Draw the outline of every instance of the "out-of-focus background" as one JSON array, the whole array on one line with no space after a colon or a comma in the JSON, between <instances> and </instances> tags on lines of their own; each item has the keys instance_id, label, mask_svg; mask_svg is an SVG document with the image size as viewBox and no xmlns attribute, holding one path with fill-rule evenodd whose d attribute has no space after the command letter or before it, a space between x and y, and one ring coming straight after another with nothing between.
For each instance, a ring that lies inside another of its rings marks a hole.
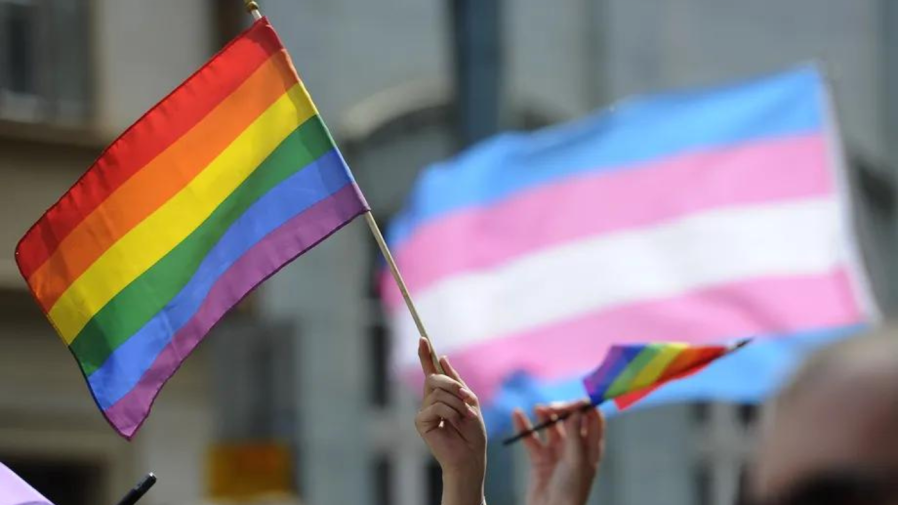
<instances>
[{"instance_id":1,"label":"out-of-focus background","mask_svg":"<svg viewBox=\"0 0 898 505\"><path fill-rule=\"evenodd\" d=\"M187 505L216 502L397 505L438 503L440 475L413 431L414 395L389 377L390 338L374 288L377 251L363 222L355 222L264 285L214 331L162 393L149 420L132 443L125 442L102 420L71 357L29 296L12 257L16 241L51 203L69 187L111 140L250 22L239 0L0 0L0 389L0 458L60 505L112 504L144 471L156 471L161 481L144 500L147 505ZM832 81L849 160L864 252L880 302L888 311L898 297L898 270L882 261L895 255L894 181L898 152L898 5L892 0L434 0L262 0L262 10L272 20L381 222L398 211L418 170L500 130L534 128L574 118L629 95L726 82L816 59ZM594 503L712 505L732 503L741 477L759 411L752 406L696 404L658 408L624 415L611 421L608 451ZM491 447L488 497L494 505L520 503L525 475L520 453Z\"/></svg>"}]
</instances>

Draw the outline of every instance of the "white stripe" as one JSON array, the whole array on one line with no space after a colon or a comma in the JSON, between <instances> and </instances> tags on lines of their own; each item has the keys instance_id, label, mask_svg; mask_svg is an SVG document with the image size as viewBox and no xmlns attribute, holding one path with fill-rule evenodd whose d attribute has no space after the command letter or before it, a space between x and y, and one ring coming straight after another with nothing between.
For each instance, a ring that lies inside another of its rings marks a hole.
<instances>
[{"instance_id":1,"label":"white stripe","mask_svg":"<svg viewBox=\"0 0 898 505\"><path fill-rule=\"evenodd\" d=\"M543 250L521 257L489 271L469 273L449 278L413 296L438 352L449 352L486 340L637 302L672 297L721 284L770 276L824 274L846 261L838 225L840 208L834 196L783 203L713 210L656 226L603 235ZM417 334L412 321L405 310L397 310L391 319L400 342L395 347L398 365L414 364Z\"/></svg>"}]
</instances>

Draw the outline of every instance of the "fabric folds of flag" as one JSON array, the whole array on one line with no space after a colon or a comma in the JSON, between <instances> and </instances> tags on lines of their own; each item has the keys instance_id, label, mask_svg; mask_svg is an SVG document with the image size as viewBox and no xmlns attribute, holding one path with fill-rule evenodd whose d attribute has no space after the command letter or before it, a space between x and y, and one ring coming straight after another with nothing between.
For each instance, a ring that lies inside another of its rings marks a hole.
<instances>
[{"instance_id":1,"label":"fabric folds of flag","mask_svg":"<svg viewBox=\"0 0 898 505\"><path fill-rule=\"evenodd\" d=\"M94 397L109 422L124 436L130 438L144 420L161 387L218 320L264 279L369 208L269 21L258 20L114 141L73 187L27 232L16 249L16 263L37 301L78 362Z\"/></svg>"},{"instance_id":2,"label":"fabric folds of flag","mask_svg":"<svg viewBox=\"0 0 898 505\"><path fill-rule=\"evenodd\" d=\"M658 391L668 400L760 400L804 348L805 336L864 325L877 315L854 241L839 138L823 77L814 67L803 67L727 86L631 99L578 121L534 132L502 134L422 172L405 207L388 229L388 240L418 308L441 353L445 353L485 405L525 406L534 402L574 399L582 395L582 378L613 343L680 341L692 345L711 345L739 338L754 337L752 346L724 361L729 369L707 381L713 368ZM417 380L416 331L396 287L384 281L383 302L396 335L395 364L410 381Z\"/></svg>"},{"instance_id":3,"label":"fabric folds of flag","mask_svg":"<svg viewBox=\"0 0 898 505\"><path fill-rule=\"evenodd\" d=\"M716 345L691 345L683 343L660 343L612 345L600 366L582 381L593 404L597 405L612 400L619 409L626 409L668 382L686 377L702 370L716 360L745 345L749 341L742 341L732 346Z\"/></svg>"},{"instance_id":4,"label":"fabric folds of flag","mask_svg":"<svg viewBox=\"0 0 898 505\"><path fill-rule=\"evenodd\" d=\"M51 502L2 463L0 463L0 505L53 505Z\"/></svg>"}]
</instances>

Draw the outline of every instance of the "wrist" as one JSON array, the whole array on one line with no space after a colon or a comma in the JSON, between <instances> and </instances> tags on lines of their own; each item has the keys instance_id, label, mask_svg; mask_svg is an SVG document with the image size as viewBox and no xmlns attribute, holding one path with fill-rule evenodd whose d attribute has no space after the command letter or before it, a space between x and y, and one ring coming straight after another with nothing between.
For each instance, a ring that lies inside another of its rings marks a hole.
<instances>
[{"instance_id":1,"label":"wrist","mask_svg":"<svg viewBox=\"0 0 898 505\"><path fill-rule=\"evenodd\" d=\"M482 505L484 501L484 491L485 469L484 465L469 465L464 468L454 469L447 469L443 471L443 488L442 505Z\"/></svg>"}]
</instances>

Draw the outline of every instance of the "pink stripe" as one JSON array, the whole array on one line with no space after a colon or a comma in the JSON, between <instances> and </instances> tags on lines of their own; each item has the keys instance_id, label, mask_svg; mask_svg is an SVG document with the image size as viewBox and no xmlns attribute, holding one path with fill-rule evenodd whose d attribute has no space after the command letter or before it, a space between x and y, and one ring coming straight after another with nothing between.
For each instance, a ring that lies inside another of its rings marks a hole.
<instances>
[{"instance_id":1,"label":"pink stripe","mask_svg":"<svg viewBox=\"0 0 898 505\"><path fill-rule=\"evenodd\" d=\"M747 281L692 293L675 298L645 302L598 313L520 334L490 340L449 354L452 364L483 401L488 401L503 381L516 372L523 372L540 379L568 378L579 373L584 375L600 362L612 344L641 343L659 341L677 341L692 344L710 344L733 338L763 335L785 335L803 330L854 324L861 320L861 310L852 296L847 270L839 269L829 274L804 277L772 278ZM421 383L420 371L410 369L404 375L417 386Z\"/></svg>"},{"instance_id":2,"label":"pink stripe","mask_svg":"<svg viewBox=\"0 0 898 505\"><path fill-rule=\"evenodd\" d=\"M822 135L813 135L772 140L712 151L689 154L623 170L593 173L522 193L486 209L475 208L455 213L422 226L395 251L401 271L412 292L420 292L439 280L464 272L490 268L532 251L586 237L653 224L692 213L722 207L810 197L832 193L833 187L827 168L826 147ZM382 282L384 302L389 309L397 308L403 301L394 282Z\"/></svg>"},{"instance_id":3,"label":"pink stripe","mask_svg":"<svg viewBox=\"0 0 898 505\"><path fill-rule=\"evenodd\" d=\"M120 434L130 439L145 420L160 390L219 319L255 287L299 255L316 245L367 209L356 185L351 184L288 221L256 244L224 273L214 285L198 311L189 322L176 333L135 387L126 395L104 413L107 419Z\"/></svg>"}]
</instances>

